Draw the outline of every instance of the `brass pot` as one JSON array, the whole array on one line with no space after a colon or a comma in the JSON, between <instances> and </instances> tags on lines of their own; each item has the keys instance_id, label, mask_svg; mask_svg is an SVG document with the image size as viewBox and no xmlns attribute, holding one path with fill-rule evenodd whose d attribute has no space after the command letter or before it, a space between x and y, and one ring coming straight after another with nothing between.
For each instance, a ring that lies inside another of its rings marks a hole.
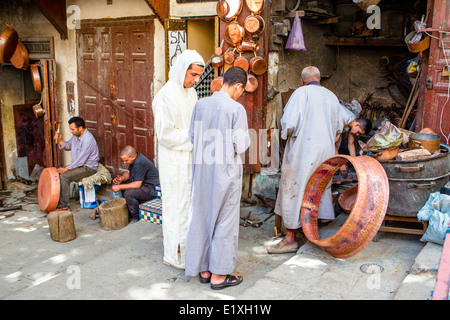
<instances>
[{"instance_id":1,"label":"brass pot","mask_svg":"<svg viewBox=\"0 0 450 320\"><path fill-rule=\"evenodd\" d=\"M370 150L369 155L379 161L389 161L395 159L397 155L399 152L399 147L395 147L397 148L385 149L386 150L371 151Z\"/></svg>"},{"instance_id":2,"label":"brass pot","mask_svg":"<svg viewBox=\"0 0 450 320\"><path fill-rule=\"evenodd\" d=\"M440 146L440 136L436 134L426 133L414 133L409 136L409 148L412 149L426 149L432 154L438 150L439 150Z\"/></svg>"}]
</instances>

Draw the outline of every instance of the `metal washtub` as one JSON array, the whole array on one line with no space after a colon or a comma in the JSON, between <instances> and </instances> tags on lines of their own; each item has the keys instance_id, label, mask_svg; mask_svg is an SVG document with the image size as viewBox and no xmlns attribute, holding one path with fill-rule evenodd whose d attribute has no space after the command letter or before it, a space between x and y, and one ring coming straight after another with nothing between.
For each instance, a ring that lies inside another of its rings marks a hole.
<instances>
[{"instance_id":1,"label":"metal washtub","mask_svg":"<svg viewBox=\"0 0 450 320\"><path fill-rule=\"evenodd\" d=\"M386 161L380 161L380 163L385 170L388 177L390 193L387 215L407 217L416 217L418 212L425 204L428 199L430 194L441 190L441 189L449 179L450 173L450 146L441 142L440 147L442 154L425 159L412 161L400 161L396 160Z\"/></svg>"}]
</instances>

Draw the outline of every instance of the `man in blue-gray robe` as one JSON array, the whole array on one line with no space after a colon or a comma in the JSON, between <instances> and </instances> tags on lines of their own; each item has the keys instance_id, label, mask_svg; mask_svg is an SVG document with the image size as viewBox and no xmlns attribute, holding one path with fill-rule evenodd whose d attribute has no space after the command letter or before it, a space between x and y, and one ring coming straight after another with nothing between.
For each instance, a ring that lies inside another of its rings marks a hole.
<instances>
[{"instance_id":1,"label":"man in blue-gray robe","mask_svg":"<svg viewBox=\"0 0 450 320\"><path fill-rule=\"evenodd\" d=\"M185 270L187 276L200 276L200 283L211 283L211 288L216 290L241 283L243 277L230 275L236 266L238 243L240 211L240 203L243 171L241 157L250 145L246 112L243 106L236 101L243 93L247 78L245 71L238 67L229 68L224 76L222 89L210 97L199 100L195 106L191 120L189 135L193 145L193 169L191 203L191 213L189 218L186 245Z\"/></svg>"}]
</instances>

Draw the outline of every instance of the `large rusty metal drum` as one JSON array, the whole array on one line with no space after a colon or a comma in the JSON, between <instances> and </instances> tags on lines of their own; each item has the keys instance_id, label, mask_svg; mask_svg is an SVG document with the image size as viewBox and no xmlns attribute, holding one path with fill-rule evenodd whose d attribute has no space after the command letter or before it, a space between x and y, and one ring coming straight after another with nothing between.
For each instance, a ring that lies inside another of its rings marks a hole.
<instances>
[{"instance_id":1,"label":"large rusty metal drum","mask_svg":"<svg viewBox=\"0 0 450 320\"><path fill-rule=\"evenodd\" d=\"M59 201L60 193L60 183L59 174L55 167L44 168L39 178L38 189L38 202L41 210L47 212L54 211L57 207Z\"/></svg>"},{"instance_id":2,"label":"large rusty metal drum","mask_svg":"<svg viewBox=\"0 0 450 320\"><path fill-rule=\"evenodd\" d=\"M300 212L303 232L311 242L321 247L332 256L338 258L348 258L358 253L366 247L377 233L384 219L388 205L389 193L389 185L386 172L378 161L368 156L353 157L345 155L338 155L328 159L317 168L311 177L306 187ZM327 185L335 173L348 161L352 164L356 172L358 180L358 187L356 199L352 209L345 222L335 234L325 239L320 239L318 228L318 213L321 197Z\"/></svg>"},{"instance_id":3,"label":"large rusty metal drum","mask_svg":"<svg viewBox=\"0 0 450 320\"><path fill-rule=\"evenodd\" d=\"M441 154L424 159L411 161L401 161L397 160L387 161L379 161L386 172L389 182L390 194L387 214L392 216L413 217L417 217L417 213L425 204L431 193L439 192L449 179L450 173L450 146L446 144L440 143Z\"/></svg>"}]
</instances>

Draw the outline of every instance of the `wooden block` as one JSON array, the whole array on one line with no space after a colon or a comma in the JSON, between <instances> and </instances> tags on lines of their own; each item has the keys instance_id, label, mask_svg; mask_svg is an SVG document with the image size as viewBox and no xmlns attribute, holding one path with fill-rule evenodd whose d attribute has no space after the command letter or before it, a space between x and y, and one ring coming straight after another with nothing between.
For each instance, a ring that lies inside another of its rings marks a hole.
<instances>
[{"instance_id":1,"label":"wooden block","mask_svg":"<svg viewBox=\"0 0 450 320\"><path fill-rule=\"evenodd\" d=\"M118 230L128 225L128 210L125 198L118 198L106 202L101 204L99 207L100 225L103 230Z\"/></svg>"},{"instance_id":2,"label":"wooden block","mask_svg":"<svg viewBox=\"0 0 450 320\"><path fill-rule=\"evenodd\" d=\"M414 150L405 151L400 153L396 156L396 160L405 161L414 161L424 159L430 157L431 155L429 151L425 149L412 149Z\"/></svg>"},{"instance_id":3,"label":"wooden block","mask_svg":"<svg viewBox=\"0 0 450 320\"><path fill-rule=\"evenodd\" d=\"M71 211L51 211L47 216L50 232L51 238L56 241L63 242L74 240L76 237L76 233L73 215Z\"/></svg>"}]
</instances>

